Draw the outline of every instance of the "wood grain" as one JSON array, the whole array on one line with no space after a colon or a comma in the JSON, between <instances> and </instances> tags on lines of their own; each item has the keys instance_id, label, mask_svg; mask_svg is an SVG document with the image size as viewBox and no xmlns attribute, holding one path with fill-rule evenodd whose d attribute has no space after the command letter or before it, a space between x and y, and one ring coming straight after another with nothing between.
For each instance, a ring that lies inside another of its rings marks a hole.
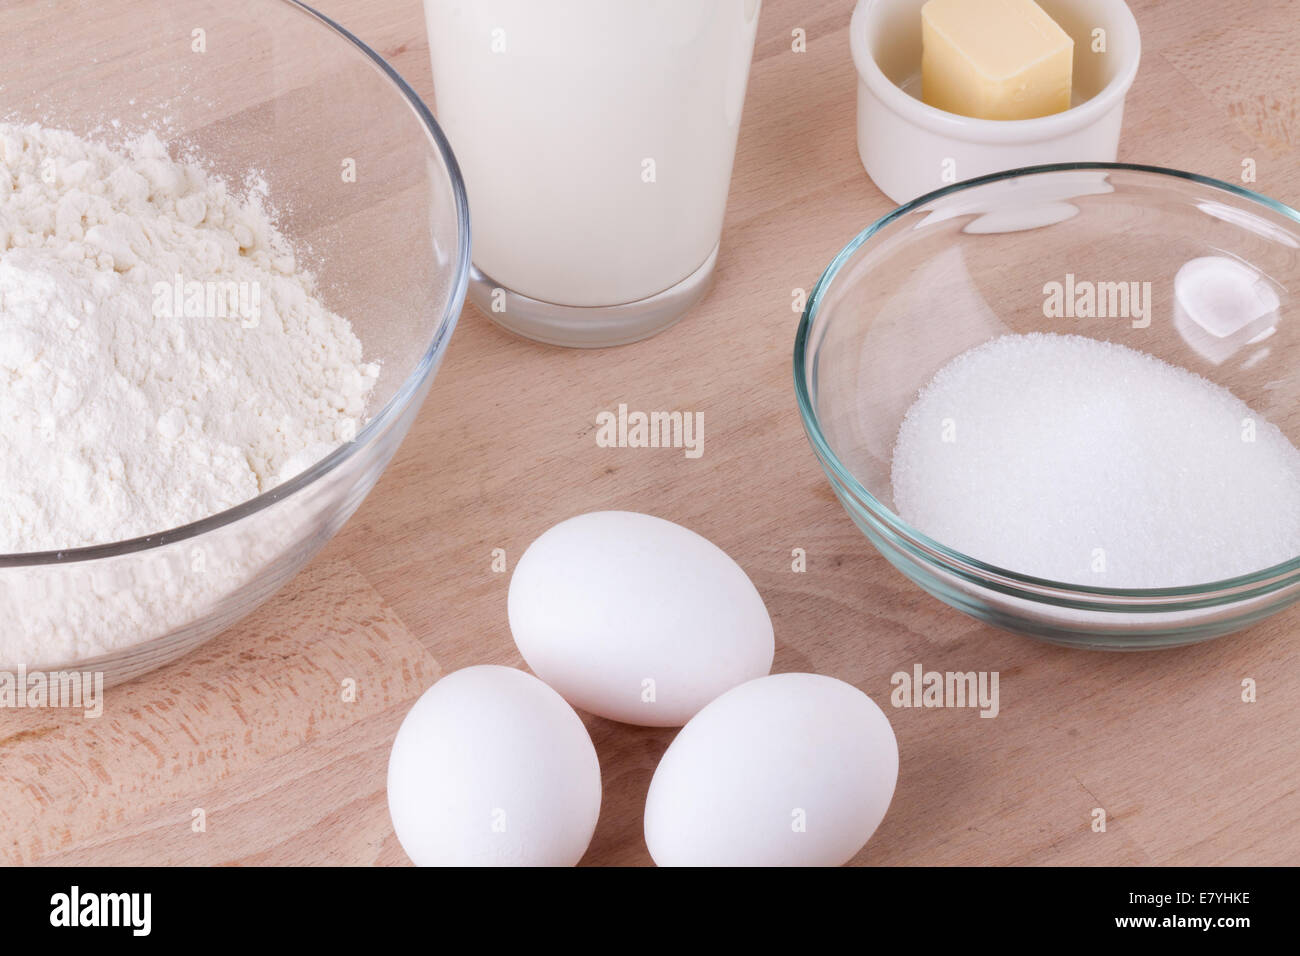
<instances>
[{"instance_id":1,"label":"wood grain","mask_svg":"<svg viewBox=\"0 0 1300 956\"><path fill-rule=\"evenodd\" d=\"M468 306L427 404L396 460L359 512L307 571L263 609L198 654L115 692L100 722L27 713L0 717L0 860L31 863L404 863L384 808L383 771L392 734L410 702L442 672L481 662L522 666L505 622L508 575L491 572L491 549L504 547L511 565L536 536L560 519L602 507L649 511L697 530L726 550L752 575L775 620L778 671L816 670L851 682L885 705L895 670L999 670L1002 713L987 721L972 710L889 709L902 752L899 786L887 820L855 862L866 864L1276 864L1300 862L1299 607L1236 637L1170 652L1110 655L1051 648L974 622L917 591L879 556L842 513L805 442L791 390L792 290L809 288L843 242L892 206L864 175L855 150L855 77L847 47L851 0L769 0L764 5L714 292L680 325L642 344L592 353L546 348L510 337ZM1258 189L1295 204L1300 198L1296 3L1284 0L1133 2L1144 41L1143 65L1127 105L1121 160L1171 165L1235 180L1246 156L1258 159ZM647 864L640 820L647 784L673 733L587 719L602 765L606 798L586 864ZM376 47L427 98L433 93L419 0L320 0L319 7ZM696 461L670 449L600 449L595 444L595 414L623 402L633 408L702 410L707 424L705 455ZM807 30L808 53L790 52L790 30ZM341 703L339 681L357 679L358 701ZM1258 702L1240 702L1241 680L1258 681ZM791 548L807 551L807 573L791 572ZM1105 833L1090 828L1095 807L1108 813ZM205 809L206 831L192 831L193 809Z\"/></svg>"}]
</instances>

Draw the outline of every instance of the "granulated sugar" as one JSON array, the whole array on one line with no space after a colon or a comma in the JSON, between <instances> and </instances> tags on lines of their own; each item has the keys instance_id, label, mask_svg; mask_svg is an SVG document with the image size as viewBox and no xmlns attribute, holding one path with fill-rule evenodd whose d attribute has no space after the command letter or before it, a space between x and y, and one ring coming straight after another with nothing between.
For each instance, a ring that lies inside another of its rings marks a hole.
<instances>
[{"instance_id":1,"label":"granulated sugar","mask_svg":"<svg viewBox=\"0 0 1300 956\"><path fill-rule=\"evenodd\" d=\"M1169 587L1201 584L1263 569L1300 555L1300 453L1281 432L1224 389L1195 374L1126 347L1072 335L1033 334L998 338L958 356L940 370L904 417L894 451L892 478L896 510L904 520L939 542L989 564L1052 580L1107 587Z\"/></svg>"}]
</instances>

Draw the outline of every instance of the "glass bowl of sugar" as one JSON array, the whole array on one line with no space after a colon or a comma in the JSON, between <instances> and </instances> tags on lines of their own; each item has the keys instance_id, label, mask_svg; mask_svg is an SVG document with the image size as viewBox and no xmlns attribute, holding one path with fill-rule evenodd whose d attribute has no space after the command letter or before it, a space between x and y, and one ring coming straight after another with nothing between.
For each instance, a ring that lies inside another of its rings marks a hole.
<instances>
[{"instance_id":1,"label":"glass bowl of sugar","mask_svg":"<svg viewBox=\"0 0 1300 956\"><path fill-rule=\"evenodd\" d=\"M1191 643L1243 629L1300 599L1300 308L1300 213L1260 194L1198 175L1153 167L1092 163L1034 167L973 179L921 197L866 228L835 257L809 297L796 339L793 365L798 404L811 445L847 513L886 559L925 591L979 620L1057 643L1090 648L1143 649Z\"/></svg>"}]
</instances>

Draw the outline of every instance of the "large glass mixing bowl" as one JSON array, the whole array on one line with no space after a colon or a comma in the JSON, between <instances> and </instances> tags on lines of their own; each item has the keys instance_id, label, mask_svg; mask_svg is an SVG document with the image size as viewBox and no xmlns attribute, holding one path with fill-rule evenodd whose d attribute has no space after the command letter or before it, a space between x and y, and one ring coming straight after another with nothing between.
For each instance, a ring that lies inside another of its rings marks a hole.
<instances>
[{"instance_id":1,"label":"large glass mixing bowl","mask_svg":"<svg viewBox=\"0 0 1300 956\"><path fill-rule=\"evenodd\" d=\"M252 173L265 179L280 228L316 275L318 294L327 307L350 320L370 360L383 365L365 423L350 441L290 481L238 507L189 525L130 541L60 552L0 555L0 619L9 630L0 668L100 670L107 684L127 679L175 659L240 619L282 586L341 528L376 482L415 418L448 344L465 295L469 263L469 217L461 177L447 143L423 102L380 56L329 19L292 0L47 0L0 6L0 33L7 41L0 67L0 121L37 122L113 142L151 128L182 150L194 149L206 165L238 187ZM102 623L111 614L117 639L105 647Z\"/></svg>"},{"instance_id":2,"label":"large glass mixing bowl","mask_svg":"<svg viewBox=\"0 0 1300 956\"><path fill-rule=\"evenodd\" d=\"M903 417L924 385L953 357L1001 335L1043 332L1067 333L1119 343L1188 369L1231 391L1300 447L1300 212L1231 184L1166 169L1109 164L1071 164L1010 171L947 187L897 209L862 232L832 261L810 296L797 335L793 365L798 405L813 448L848 514L881 553L915 583L944 602L981 620L1062 644L1109 649L1137 649L1189 643L1240 629L1300 599L1300 557L1232 579L1181 587L1124 590L1042 579L984 562L919 532L894 511L891 476L892 451ZM1218 286L1200 291L1243 303L1214 322L1187 296L1199 286L1176 285L1181 268L1194 260L1207 261ZM1093 317L1059 316L1045 298L1076 282L1106 283ZM1123 306L1120 283L1150 283L1152 309L1144 317Z\"/></svg>"}]
</instances>

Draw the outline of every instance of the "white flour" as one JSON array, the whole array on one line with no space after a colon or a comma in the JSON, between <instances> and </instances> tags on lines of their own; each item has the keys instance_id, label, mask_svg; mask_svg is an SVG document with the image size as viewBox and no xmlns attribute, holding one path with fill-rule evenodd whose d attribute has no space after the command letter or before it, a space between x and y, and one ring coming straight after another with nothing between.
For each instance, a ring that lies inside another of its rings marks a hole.
<instances>
[{"instance_id":1,"label":"white flour","mask_svg":"<svg viewBox=\"0 0 1300 956\"><path fill-rule=\"evenodd\" d=\"M297 474L356 433L378 373L346 320L328 311L314 295L311 277L298 270L290 243L273 227L259 191L241 199L197 165L173 162L158 138L147 134L121 152L45 127L0 124L0 554L55 550L117 541L171 529L237 505ZM140 556L63 575L0 568L0 664L65 661L151 638L192 620L228 591L260 572L260 545L218 540L199 575L177 554ZM36 593L51 586L67 593Z\"/></svg>"},{"instance_id":2,"label":"white flour","mask_svg":"<svg viewBox=\"0 0 1300 956\"><path fill-rule=\"evenodd\" d=\"M362 346L345 319L329 312L312 294L311 279L297 272L291 246L273 227L257 196L244 203L197 166L174 163L157 137L145 136L124 154L54 129L0 125L0 504L0 553L52 550L118 541L180 526L239 504L309 466L357 429L378 369L362 362Z\"/></svg>"}]
</instances>

